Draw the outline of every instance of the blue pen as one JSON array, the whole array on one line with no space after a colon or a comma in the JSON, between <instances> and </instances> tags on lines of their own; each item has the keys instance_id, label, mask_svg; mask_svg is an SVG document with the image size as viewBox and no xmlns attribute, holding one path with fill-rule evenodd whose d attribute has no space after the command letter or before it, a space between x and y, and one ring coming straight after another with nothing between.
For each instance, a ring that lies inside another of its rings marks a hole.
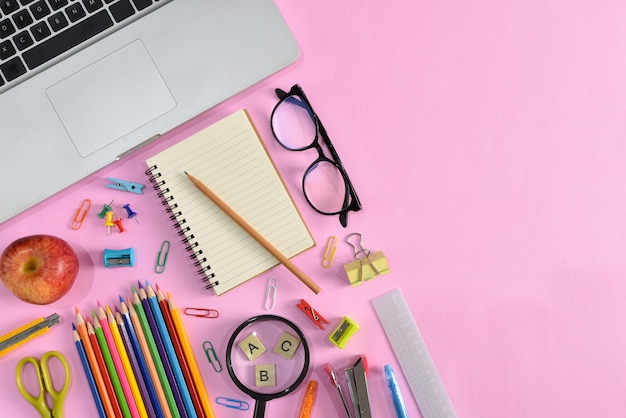
<instances>
[{"instance_id":1,"label":"blue pen","mask_svg":"<svg viewBox=\"0 0 626 418\"><path fill-rule=\"evenodd\" d=\"M397 418L408 418L408 415L406 409L399 386L392 367L390 364L384 366L385 375L396 413Z\"/></svg>"}]
</instances>

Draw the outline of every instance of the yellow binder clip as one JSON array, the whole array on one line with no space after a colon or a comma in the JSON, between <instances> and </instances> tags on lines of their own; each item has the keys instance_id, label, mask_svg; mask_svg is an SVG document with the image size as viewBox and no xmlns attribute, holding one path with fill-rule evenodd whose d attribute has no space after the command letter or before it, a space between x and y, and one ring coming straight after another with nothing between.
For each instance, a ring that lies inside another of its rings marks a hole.
<instances>
[{"instance_id":1,"label":"yellow binder clip","mask_svg":"<svg viewBox=\"0 0 626 418\"><path fill-rule=\"evenodd\" d=\"M362 235L359 233L353 233L347 236L346 241L355 251L355 260L344 265L344 267L350 283L353 287L365 281L370 280L380 275L386 274L390 272L388 261L382 251L378 251L373 253L368 249L363 248L362 243Z\"/></svg>"}]
</instances>

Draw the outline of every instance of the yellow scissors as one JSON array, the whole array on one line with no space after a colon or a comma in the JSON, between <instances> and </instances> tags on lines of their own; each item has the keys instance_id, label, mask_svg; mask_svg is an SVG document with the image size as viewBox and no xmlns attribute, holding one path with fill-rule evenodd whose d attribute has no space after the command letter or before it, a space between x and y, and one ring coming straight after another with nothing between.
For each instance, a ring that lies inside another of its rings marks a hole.
<instances>
[{"instance_id":1,"label":"yellow scissors","mask_svg":"<svg viewBox=\"0 0 626 418\"><path fill-rule=\"evenodd\" d=\"M67 360L63 354L57 351L50 351L42 355L41 360L34 357L26 357L22 359L17 363L16 372L16 380L18 388L24 398L36 408L43 418L62 418L65 399L70 385L70 369ZM32 364L36 371L39 388L39 392L36 396L32 395L26 388L22 380L22 375L24 370L28 364ZM62 386L60 390L56 390L52 382L50 370L48 366L49 360L53 357L57 358L63 367L65 374L65 378ZM46 395L49 395L52 401L52 408L48 406Z\"/></svg>"}]
</instances>

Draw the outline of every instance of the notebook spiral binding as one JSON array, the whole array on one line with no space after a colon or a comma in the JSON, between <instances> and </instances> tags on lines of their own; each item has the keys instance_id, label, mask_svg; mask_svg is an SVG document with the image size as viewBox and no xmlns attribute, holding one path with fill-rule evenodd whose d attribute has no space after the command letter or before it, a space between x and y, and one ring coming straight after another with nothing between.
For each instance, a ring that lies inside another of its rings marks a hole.
<instances>
[{"instance_id":1,"label":"notebook spiral binding","mask_svg":"<svg viewBox=\"0 0 626 418\"><path fill-rule=\"evenodd\" d=\"M171 193L164 180L158 180L161 176L156 165L152 165L145 172L148 179L165 209L166 213L169 214L169 218L177 232L181 242L189 254L189 258L193 261L193 265L196 269L206 289L210 289L219 284L215 278L215 274L211 272L211 266L207 264L208 260L203 255L202 250L195 250L199 245L195 238L182 213L178 208L175 198Z\"/></svg>"}]
</instances>

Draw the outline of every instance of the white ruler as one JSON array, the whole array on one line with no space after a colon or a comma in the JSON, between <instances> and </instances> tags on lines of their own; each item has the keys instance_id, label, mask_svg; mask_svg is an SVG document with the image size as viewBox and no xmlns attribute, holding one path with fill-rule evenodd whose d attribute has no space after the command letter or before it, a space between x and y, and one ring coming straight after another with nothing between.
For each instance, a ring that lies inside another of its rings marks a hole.
<instances>
[{"instance_id":1,"label":"white ruler","mask_svg":"<svg viewBox=\"0 0 626 418\"><path fill-rule=\"evenodd\" d=\"M450 418L457 417L449 398L409 308L400 289L396 289L373 299L372 302L417 403L424 418Z\"/></svg>"}]
</instances>

